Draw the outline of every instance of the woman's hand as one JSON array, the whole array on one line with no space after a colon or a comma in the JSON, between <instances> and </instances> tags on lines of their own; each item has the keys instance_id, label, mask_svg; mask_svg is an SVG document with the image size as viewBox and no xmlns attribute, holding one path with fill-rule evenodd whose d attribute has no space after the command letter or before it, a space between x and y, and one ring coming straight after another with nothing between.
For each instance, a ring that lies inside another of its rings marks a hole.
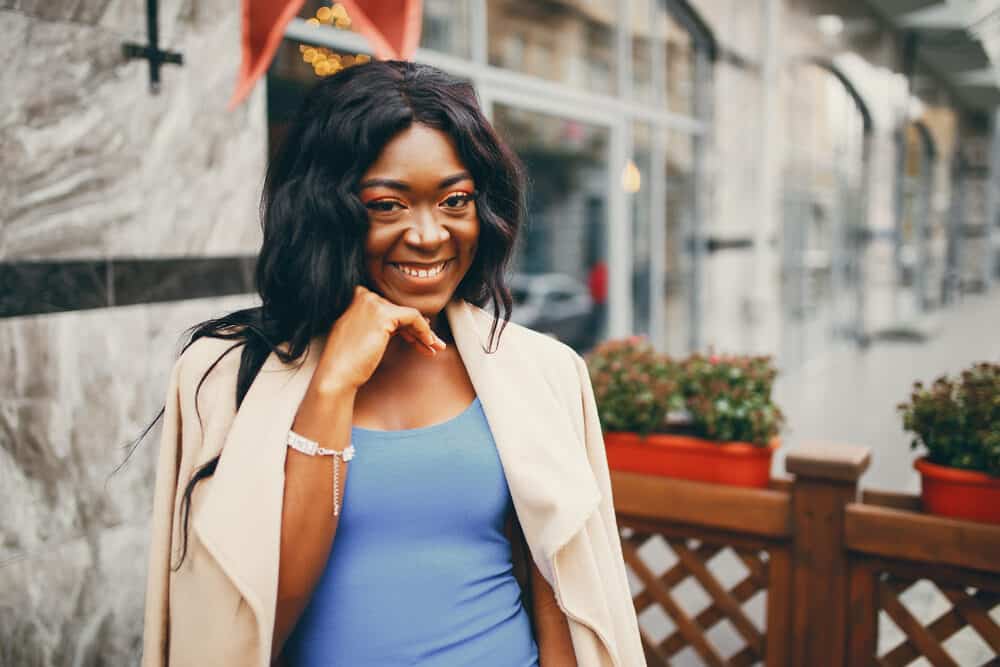
<instances>
[{"instance_id":1,"label":"woman's hand","mask_svg":"<svg viewBox=\"0 0 1000 667\"><path fill-rule=\"evenodd\" d=\"M416 309L397 305L362 286L357 286L351 304L333 325L328 335L325 349L316 372L321 385L333 390L355 391L369 380L377 368L393 335L397 334L425 354L432 356L447 346L432 330L427 319Z\"/></svg>"}]
</instances>

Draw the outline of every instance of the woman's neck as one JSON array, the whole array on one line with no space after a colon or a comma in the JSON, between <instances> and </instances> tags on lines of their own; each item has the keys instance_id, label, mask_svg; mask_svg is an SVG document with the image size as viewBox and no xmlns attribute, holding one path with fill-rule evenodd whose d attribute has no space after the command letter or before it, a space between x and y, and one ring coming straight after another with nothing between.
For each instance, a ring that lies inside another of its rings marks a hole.
<instances>
[{"instance_id":1,"label":"woman's neck","mask_svg":"<svg viewBox=\"0 0 1000 667\"><path fill-rule=\"evenodd\" d=\"M453 343L453 338L449 322L446 315L443 311L431 318L430 323L432 329L437 336L447 344Z\"/></svg>"},{"instance_id":2,"label":"woman's neck","mask_svg":"<svg viewBox=\"0 0 1000 667\"><path fill-rule=\"evenodd\" d=\"M409 342L397 335L392 337L386 350L379 368L375 373L383 372L393 369L397 370L411 364L421 365L429 360L422 352L416 349L415 344ZM450 348L454 341L446 314L442 311L429 319L431 328Z\"/></svg>"}]
</instances>

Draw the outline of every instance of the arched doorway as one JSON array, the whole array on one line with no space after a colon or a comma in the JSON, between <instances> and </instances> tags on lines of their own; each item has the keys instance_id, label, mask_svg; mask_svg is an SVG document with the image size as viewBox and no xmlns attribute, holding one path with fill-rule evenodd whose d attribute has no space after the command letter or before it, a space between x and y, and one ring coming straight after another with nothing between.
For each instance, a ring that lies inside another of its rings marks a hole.
<instances>
[{"instance_id":1,"label":"arched doorway","mask_svg":"<svg viewBox=\"0 0 1000 667\"><path fill-rule=\"evenodd\" d=\"M872 163L873 122L869 109L849 78L831 61L820 58L805 58L793 63L789 72L789 89L783 170L781 244L781 295L783 318L794 330L793 337L803 346L821 345L831 333L863 342L867 341L865 318L865 253L868 242L868 205Z\"/></svg>"},{"instance_id":2,"label":"arched doorway","mask_svg":"<svg viewBox=\"0 0 1000 667\"><path fill-rule=\"evenodd\" d=\"M924 122L918 120L906 126L905 137L907 149L901 188L900 214L901 220L901 276L903 316L922 313L931 308L935 302L933 284L940 284L944 276L944 236L936 223L933 210L934 180L939 154L935 140L929 128Z\"/></svg>"}]
</instances>

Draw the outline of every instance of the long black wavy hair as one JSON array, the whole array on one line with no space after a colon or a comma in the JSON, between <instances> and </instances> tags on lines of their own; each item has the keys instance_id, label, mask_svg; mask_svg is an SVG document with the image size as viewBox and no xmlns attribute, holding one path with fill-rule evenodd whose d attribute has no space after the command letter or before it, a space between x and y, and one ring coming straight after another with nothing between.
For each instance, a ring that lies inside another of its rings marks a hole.
<instances>
[{"instance_id":1,"label":"long black wavy hair","mask_svg":"<svg viewBox=\"0 0 1000 667\"><path fill-rule=\"evenodd\" d=\"M431 66L400 61L376 61L354 66L319 81L305 97L280 148L268 166L260 204L263 239L255 270L255 284L262 303L188 328L182 352L202 336L235 341L206 371L199 381L195 395L217 364L229 353L242 349L236 384L236 408L240 406L254 378L272 351L286 364L301 357L313 337L325 333L350 304L355 286L364 278L363 247L369 216L356 191L360 178L390 139L416 122L442 131L453 139L458 155L477 186L476 209L480 225L477 253L455 296L492 310L494 317L488 348L493 351L510 317L513 301L504 279L525 214L523 166L497 135L480 108L473 85ZM218 455L198 468L186 485L182 502L183 546L178 569L186 556L191 493L198 482L215 474ZM163 408L133 444L126 459L165 412Z\"/></svg>"}]
</instances>

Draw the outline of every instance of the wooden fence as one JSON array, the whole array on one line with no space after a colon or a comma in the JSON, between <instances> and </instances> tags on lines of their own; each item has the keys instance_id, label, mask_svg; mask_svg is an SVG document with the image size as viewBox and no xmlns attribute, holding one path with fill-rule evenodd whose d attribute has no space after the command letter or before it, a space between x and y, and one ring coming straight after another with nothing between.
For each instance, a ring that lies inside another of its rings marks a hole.
<instances>
[{"instance_id":1,"label":"wooden fence","mask_svg":"<svg viewBox=\"0 0 1000 667\"><path fill-rule=\"evenodd\" d=\"M612 471L613 492L626 562L643 587L633 599L639 617L657 606L676 629L659 639L642 629L648 665L669 665L672 658L689 646L706 665L785 665L817 667L899 666L924 657L931 665L963 665L943 646L951 636L971 627L988 657L980 664L1000 665L1000 527L922 514L918 497L884 492L859 492L858 479L870 463L869 449L849 446L815 446L791 451L784 462L790 478L775 479L769 489L746 489ZM946 611L924 620L905 603L905 591L915 585L940 593L938 602ZM651 540L665 540L676 559L663 573L656 573L639 551ZM710 604L694 614L686 612L675 589L690 579L709 597ZM742 648L725 656L710 638L713 627L726 620L742 642ZM742 579L726 585L709 563L725 550L741 564ZM899 629L902 639L879 654L880 611ZM744 605L765 590L767 611L756 622Z\"/></svg>"}]
</instances>

